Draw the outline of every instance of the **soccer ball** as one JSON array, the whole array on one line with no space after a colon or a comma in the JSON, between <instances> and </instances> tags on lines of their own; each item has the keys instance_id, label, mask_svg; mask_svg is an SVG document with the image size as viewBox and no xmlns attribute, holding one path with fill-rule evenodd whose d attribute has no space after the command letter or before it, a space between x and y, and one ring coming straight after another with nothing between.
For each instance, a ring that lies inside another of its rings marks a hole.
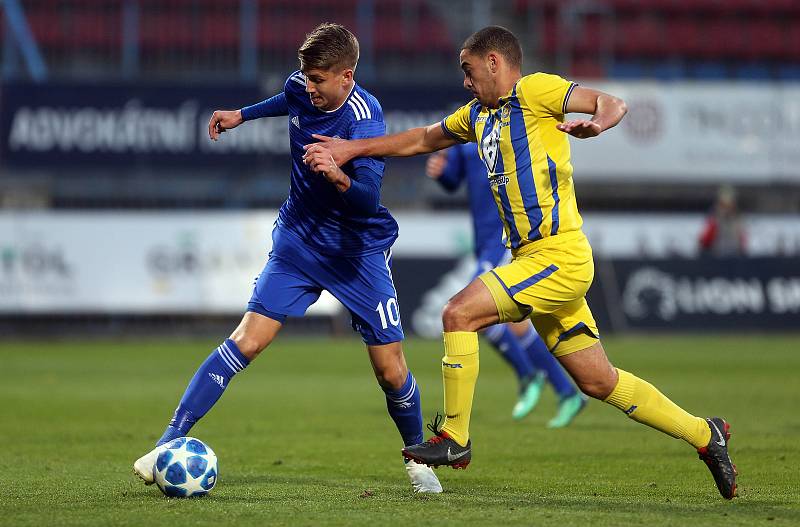
<instances>
[{"instance_id":1,"label":"soccer ball","mask_svg":"<svg viewBox=\"0 0 800 527\"><path fill-rule=\"evenodd\" d=\"M181 437L166 443L158 456L154 470L154 478L157 485L166 496L173 497L187 497L202 496L208 494L215 485L218 475L217 457L210 447L198 439L189 437Z\"/></svg>"}]
</instances>

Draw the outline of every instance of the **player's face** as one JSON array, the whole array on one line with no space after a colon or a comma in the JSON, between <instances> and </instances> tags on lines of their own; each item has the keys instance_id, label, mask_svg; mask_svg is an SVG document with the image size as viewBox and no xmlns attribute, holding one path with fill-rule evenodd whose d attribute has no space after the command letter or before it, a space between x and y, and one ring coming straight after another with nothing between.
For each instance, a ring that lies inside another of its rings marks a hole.
<instances>
[{"instance_id":1,"label":"player's face","mask_svg":"<svg viewBox=\"0 0 800 527\"><path fill-rule=\"evenodd\" d=\"M463 49L460 55L461 66L465 76L463 85L467 90L471 91L473 95L483 106L495 108L498 104L499 95L496 92L496 84L495 73L492 69L492 60L493 55L489 55L482 57L475 55Z\"/></svg>"},{"instance_id":2,"label":"player's face","mask_svg":"<svg viewBox=\"0 0 800 527\"><path fill-rule=\"evenodd\" d=\"M328 70L316 69L313 69L303 72L306 77L306 91L309 95L312 104L317 108L327 111L335 109L342 105L349 93L352 86L353 74L353 69L347 69L341 70L335 69Z\"/></svg>"}]
</instances>

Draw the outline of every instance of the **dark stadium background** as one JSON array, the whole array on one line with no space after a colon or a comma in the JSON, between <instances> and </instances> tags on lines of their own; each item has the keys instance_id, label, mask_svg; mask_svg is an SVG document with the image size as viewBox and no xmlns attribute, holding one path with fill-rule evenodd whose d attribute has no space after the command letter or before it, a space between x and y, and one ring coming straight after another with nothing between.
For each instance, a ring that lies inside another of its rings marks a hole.
<instances>
[{"instance_id":1,"label":"dark stadium background","mask_svg":"<svg viewBox=\"0 0 800 527\"><path fill-rule=\"evenodd\" d=\"M235 322L246 300L246 289L209 288L203 252L266 251L271 224L262 225L263 248L253 236L242 247L210 243L205 249L181 248L174 273L198 274L197 279L167 286L148 283L124 293L103 288L96 272L157 282L144 257L114 260L117 245L132 241L100 228L92 254L75 249L79 228L68 235L58 230L65 217L96 224L125 212L130 236L151 250L150 232L136 229L138 219L174 214L202 218L276 210L286 195L288 161L283 118L249 123L214 145L204 137L204 126L212 109L240 107L273 94L296 65L296 49L308 30L325 19L346 24L360 37L362 53L356 79L381 99L390 131L433 122L467 99L455 57L460 41L487 20L510 27L522 38L526 71L550 71L624 96L632 109L623 124L596 145L573 140L576 189L599 266L591 302L604 330L794 329L800 310L800 219L800 160L795 138L800 125L800 6L792 1L658 0L460 2L367 0L292 2L277 0L30 0L6 2L2 11L2 85L0 95L0 328L3 334L130 334L193 331L215 336ZM401 243L395 251L396 277L407 332L426 333L410 322L424 296L469 248L465 191L449 196L423 175L424 158L390 160L381 198L401 218ZM734 191L747 239L746 249L731 262L701 255L699 235L721 187ZM461 230L408 228L402 220L406 213L435 228L442 210L465 219ZM332 307L333 325L322 316L288 325L305 331L347 326L346 316ZM261 266L258 255L226 279L231 286L247 281ZM670 139L685 132L700 139L672 149ZM439 237L447 249L434 250L416 239ZM109 260L81 277L86 260ZM48 292L43 272L63 287ZM653 269L664 279L657 283L647 282ZM185 305L173 295L192 290ZM201 221L189 237L204 237ZM674 304L670 315L660 311L662 302ZM136 298L142 291L162 287L146 298ZM627 283L636 277L638 290L630 291Z\"/></svg>"}]
</instances>

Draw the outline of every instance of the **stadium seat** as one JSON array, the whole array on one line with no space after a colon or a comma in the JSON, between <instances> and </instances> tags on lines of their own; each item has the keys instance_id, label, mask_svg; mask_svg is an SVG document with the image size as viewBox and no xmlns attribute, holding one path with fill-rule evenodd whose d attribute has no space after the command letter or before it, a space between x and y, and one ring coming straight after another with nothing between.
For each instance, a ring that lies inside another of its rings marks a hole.
<instances>
[{"instance_id":1,"label":"stadium seat","mask_svg":"<svg viewBox=\"0 0 800 527\"><path fill-rule=\"evenodd\" d=\"M737 65L734 71L737 79L756 80L762 81L772 79L773 75L771 69L767 64L758 62L760 63L750 63Z\"/></svg>"},{"instance_id":2,"label":"stadium seat","mask_svg":"<svg viewBox=\"0 0 800 527\"><path fill-rule=\"evenodd\" d=\"M781 80L800 81L800 62L795 64L786 64L780 65L777 69L777 78Z\"/></svg>"},{"instance_id":3,"label":"stadium seat","mask_svg":"<svg viewBox=\"0 0 800 527\"><path fill-rule=\"evenodd\" d=\"M201 36L194 32L187 17L171 12L158 12L142 11L140 15L140 42L143 47L159 49L172 48L189 48Z\"/></svg>"},{"instance_id":4,"label":"stadium seat","mask_svg":"<svg viewBox=\"0 0 800 527\"><path fill-rule=\"evenodd\" d=\"M796 22L790 25L785 36L786 38L785 42L786 48L784 56L789 60L793 61L800 62L800 22Z\"/></svg>"},{"instance_id":5,"label":"stadium seat","mask_svg":"<svg viewBox=\"0 0 800 527\"><path fill-rule=\"evenodd\" d=\"M781 24L777 22L768 20L759 20L744 25L743 27L746 43L744 56L752 59L761 58L781 58L786 51L786 34Z\"/></svg>"},{"instance_id":6,"label":"stadium seat","mask_svg":"<svg viewBox=\"0 0 800 527\"><path fill-rule=\"evenodd\" d=\"M703 46L703 33L700 24L696 21L689 18L678 18L676 19L670 19L666 24L666 39L669 54L675 56L694 56L702 50Z\"/></svg>"},{"instance_id":7,"label":"stadium seat","mask_svg":"<svg viewBox=\"0 0 800 527\"><path fill-rule=\"evenodd\" d=\"M681 79L686 76L686 71L684 62L679 59L671 59L653 63L650 68L650 77L660 80L669 81Z\"/></svg>"},{"instance_id":8,"label":"stadium seat","mask_svg":"<svg viewBox=\"0 0 800 527\"><path fill-rule=\"evenodd\" d=\"M743 56L747 50L747 46L744 40L743 35L745 22L741 22L731 19L725 20L716 20L709 23L704 27L704 41L703 46L698 53L701 57L710 59L733 58L737 58Z\"/></svg>"},{"instance_id":9,"label":"stadium seat","mask_svg":"<svg viewBox=\"0 0 800 527\"><path fill-rule=\"evenodd\" d=\"M641 61L629 60L617 60L611 64L608 70L610 76L615 78L624 79L638 79L646 77L646 69Z\"/></svg>"},{"instance_id":10,"label":"stadium seat","mask_svg":"<svg viewBox=\"0 0 800 527\"><path fill-rule=\"evenodd\" d=\"M607 30L605 21L598 17L587 17L583 19L576 33L571 36L574 51L578 53L596 53L602 50L605 39L611 36L611 32Z\"/></svg>"},{"instance_id":11,"label":"stadium seat","mask_svg":"<svg viewBox=\"0 0 800 527\"><path fill-rule=\"evenodd\" d=\"M81 46L104 47L119 47L121 39L121 14L118 12L101 12L96 13L86 12L75 12L71 18L72 25L70 33L76 43Z\"/></svg>"},{"instance_id":12,"label":"stadium seat","mask_svg":"<svg viewBox=\"0 0 800 527\"><path fill-rule=\"evenodd\" d=\"M598 60L588 59L581 59L574 61L570 69L570 76L574 78L589 78L593 79L606 77L606 72L604 67Z\"/></svg>"},{"instance_id":13,"label":"stadium seat","mask_svg":"<svg viewBox=\"0 0 800 527\"><path fill-rule=\"evenodd\" d=\"M658 20L651 17L640 18L620 21L617 30L617 43L616 50L622 57L655 57L662 56L665 51L662 27Z\"/></svg>"},{"instance_id":14,"label":"stadium seat","mask_svg":"<svg viewBox=\"0 0 800 527\"><path fill-rule=\"evenodd\" d=\"M707 61L692 64L689 68L692 77L705 80L716 80L728 78L729 76L728 70L725 64L721 62Z\"/></svg>"}]
</instances>

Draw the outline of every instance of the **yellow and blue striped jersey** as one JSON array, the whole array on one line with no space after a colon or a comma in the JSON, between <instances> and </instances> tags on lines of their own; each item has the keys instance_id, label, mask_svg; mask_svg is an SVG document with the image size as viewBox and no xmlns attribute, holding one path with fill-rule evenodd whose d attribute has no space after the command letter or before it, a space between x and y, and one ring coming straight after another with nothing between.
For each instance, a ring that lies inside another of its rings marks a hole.
<instances>
[{"instance_id":1,"label":"yellow and blue striped jersey","mask_svg":"<svg viewBox=\"0 0 800 527\"><path fill-rule=\"evenodd\" d=\"M556 129L556 124L563 121L569 96L575 84L556 75L537 73L520 78L508 95L501 98L497 109L485 108L475 99L445 118L441 124L444 131L460 142L477 142L480 156L486 166L490 183L509 245L516 253L530 243L543 238L581 229L582 221L577 208L572 178L573 169L570 160L570 147L567 135Z\"/></svg>"}]
</instances>

